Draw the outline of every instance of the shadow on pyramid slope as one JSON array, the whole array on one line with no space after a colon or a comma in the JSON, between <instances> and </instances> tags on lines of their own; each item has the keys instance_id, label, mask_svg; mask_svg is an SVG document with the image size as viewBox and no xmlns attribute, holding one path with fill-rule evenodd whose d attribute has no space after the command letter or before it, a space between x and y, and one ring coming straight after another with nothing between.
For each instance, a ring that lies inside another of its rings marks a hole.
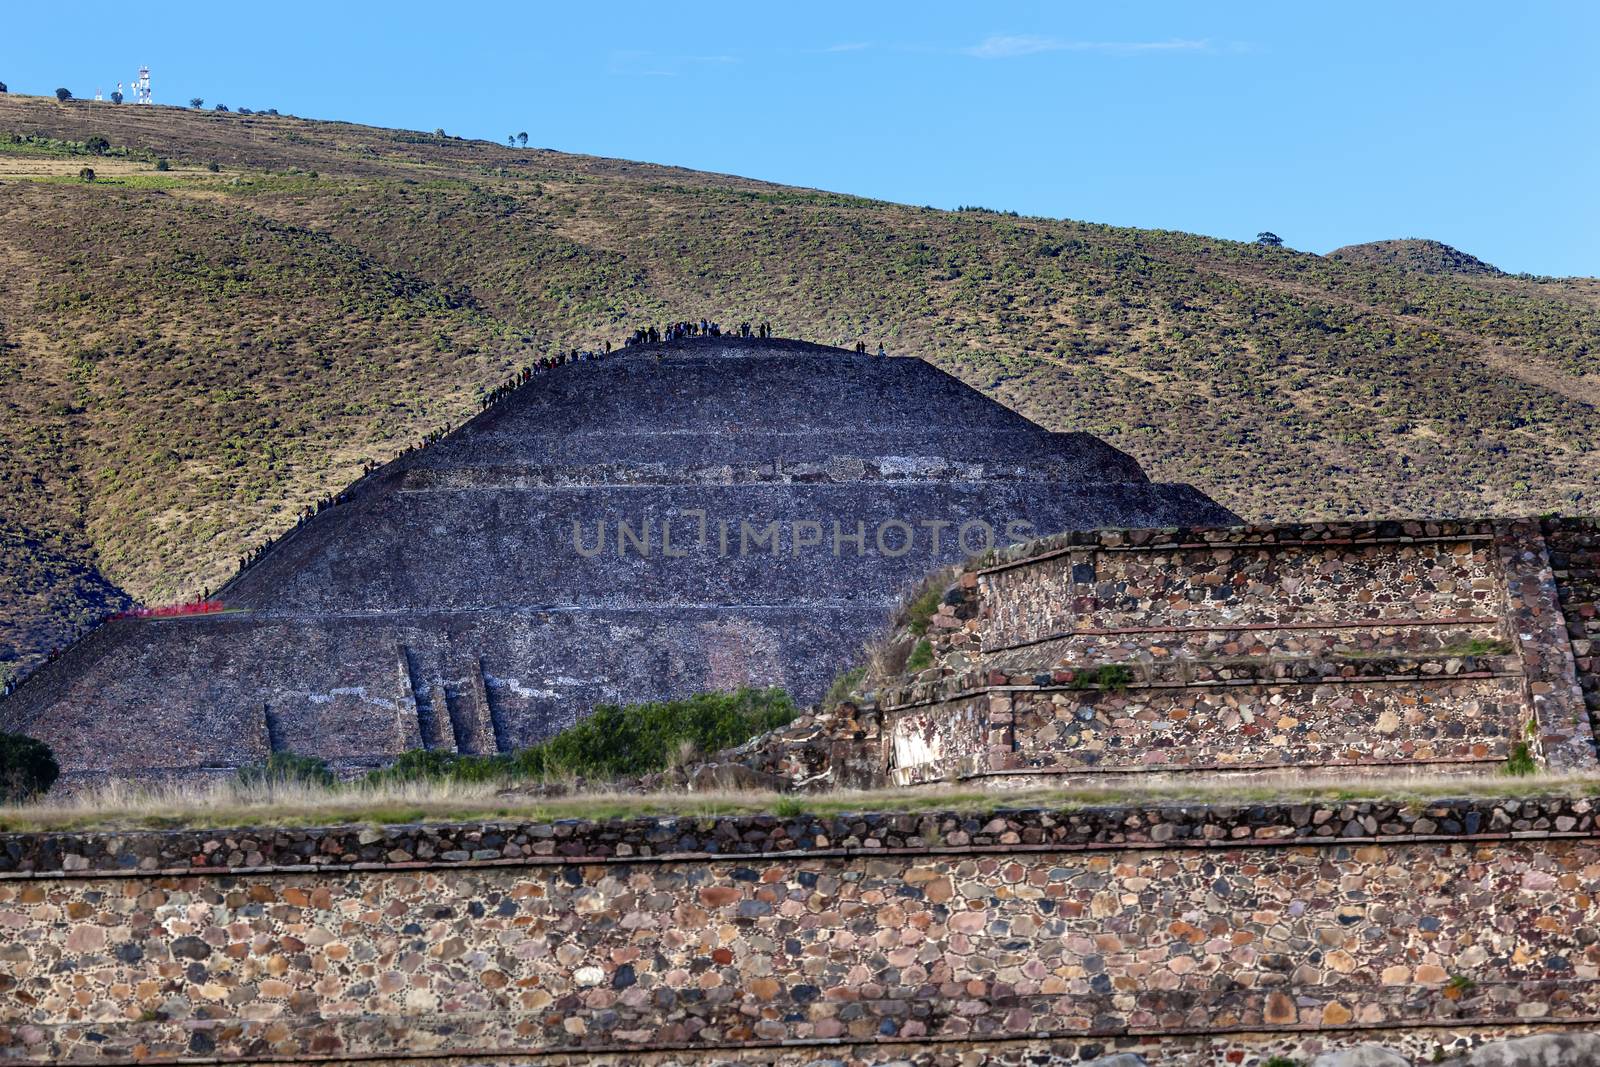
<instances>
[{"instance_id":1,"label":"shadow on pyramid slope","mask_svg":"<svg viewBox=\"0 0 1600 1067\"><path fill-rule=\"evenodd\" d=\"M600 703L661 698L749 684L786 686L799 700L814 700L878 628L904 588L932 568L1002 543L1065 529L1228 524L1237 518L1190 486L1151 483L1129 456L1088 435L1050 433L919 359L864 355L802 342L708 338L633 348L538 375L455 432L376 471L281 541L222 591L226 615L114 622L49 667L0 707L0 725L48 740L72 779L141 773L192 774L221 772L279 749L322 756L349 769L373 765L411 747L486 753L535 743Z\"/></svg>"}]
</instances>

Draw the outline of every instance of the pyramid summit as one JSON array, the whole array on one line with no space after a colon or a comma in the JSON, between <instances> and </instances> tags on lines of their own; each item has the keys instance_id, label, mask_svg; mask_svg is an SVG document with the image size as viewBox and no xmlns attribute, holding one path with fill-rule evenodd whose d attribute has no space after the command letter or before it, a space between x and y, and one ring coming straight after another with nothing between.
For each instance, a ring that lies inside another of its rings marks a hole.
<instances>
[{"instance_id":1,"label":"pyramid summit","mask_svg":"<svg viewBox=\"0 0 1600 1067\"><path fill-rule=\"evenodd\" d=\"M871 356L798 341L703 336L625 350L537 375L456 431L375 471L272 547L218 594L227 611L190 617L121 619L95 631L0 704L0 726L47 740L70 781L139 774L188 775L225 772L279 750L318 756L348 770L379 764L410 748L486 753L536 744L600 703L664 698L745 685L778 685L813 701L878 628L904 588L933 567L1042 534L1071 529L1227 524L1237 518L1190 486L1152 483L1132 458L1088 434L1049 432L917 358Z\"/></svg>"}]
</instances>

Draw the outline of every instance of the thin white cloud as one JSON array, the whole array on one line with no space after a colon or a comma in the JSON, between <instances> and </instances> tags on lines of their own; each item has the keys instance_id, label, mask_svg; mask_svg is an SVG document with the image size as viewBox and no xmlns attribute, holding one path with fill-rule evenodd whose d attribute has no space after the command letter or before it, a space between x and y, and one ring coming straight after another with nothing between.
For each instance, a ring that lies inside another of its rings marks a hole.
<instances>
[{"instance_id":1,"label":"thin white cloud","mask_svg":"<svg viewBox=\"0 0 1600 1067\"><path fill-rule=\"evenodd\" d=\"M866 42L846 42L832 45L822 50L827 53L840 53L860 51L864 50L870 47Z\"/></svg>"},{"instance_id":2,"label":"thin white cloud","mask_svg":"<svg viewBox=\"0 0 1600 1067\"><path fill-rule=\"evenodd\" d=\"M1208 40L1174 39L1159 41L1110 42L1074 40L1035 35L991 35L980 43L962 50L967 55L982 59L1001 59L1056 52L1093 52L1125 55L1160 52L1201 51L1209 50L1211 46Z\"/></svg>"}]
</instances>

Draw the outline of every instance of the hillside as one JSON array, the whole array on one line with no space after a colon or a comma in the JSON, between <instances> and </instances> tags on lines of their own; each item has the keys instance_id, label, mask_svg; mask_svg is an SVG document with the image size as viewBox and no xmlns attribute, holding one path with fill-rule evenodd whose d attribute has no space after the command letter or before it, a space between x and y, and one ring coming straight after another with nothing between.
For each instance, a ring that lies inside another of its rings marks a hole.
<instances>
[{"instance_id":1,"label":"hillside","mask_svg":"<svg viewBox=\"0 0 1600 1067\"><path fill-rule=\"evenodd\" d=\"M1426 273L1173 233L968 211L944 212L711 174L336 123L0 96L0 661L32 657L63 640L75 620L125 593L155 603L217 586L248 547L291 524L297 510L429 430L475 411L479 393L535 354L622 338L636 322L691 316L772 320L779 334L834 343L885 340L891 352L920 354L1054 430L1088 430L1136 456L1156 479L1191 482L1250 519L1597 510L1600 485L1591 451L1600 434L1600 288L1592 281Z\"/></svg>"},{"instance_id":2,"label":"hillside","mask_svg":"<svg viewBox=\"0 0 1600 1067\"><path fill-rule=\"evenodd\" d=\"M1504 273L1476 257L1438 241L1414 239L1386 240L1344 246L1328 253L1328 258L1355 264L1397 268L1431 274L1498 275Z\"/></svg>"}]
</instances>

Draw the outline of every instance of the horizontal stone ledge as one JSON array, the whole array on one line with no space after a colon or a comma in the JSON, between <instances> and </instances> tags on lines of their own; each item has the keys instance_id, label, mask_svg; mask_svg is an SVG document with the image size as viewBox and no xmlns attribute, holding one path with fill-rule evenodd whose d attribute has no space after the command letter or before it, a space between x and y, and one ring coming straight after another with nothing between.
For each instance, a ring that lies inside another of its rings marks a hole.
<instances>
[{"instance_id":1,"label":"horizontal stone ledge","mask_svg":"<svg viewBox=\"0 0 1600 1067\"><path fill-rule=\"evenodd\" d=\"M538 624L538 616L576 614L591 616L658 615L669 613L724 612L730 605L724 602L679 600L643 601L618 604L599 601L592 603L579 602L472 606L457 608L382 608L329 611L240 607L196 615L109 620L95 630L95 636L118 627L132 627L152 623L224 624L322 625L330 622L387 625L479 617L506 617ZM802 608L830 608L842 611L859 611L863 602L860 597L832 596L814 599L743 603L736 605L741 612L791 614Z\"/></svg>"},{"instance_id":2,"label":"horizontal stone ledge","mask_svg":"<svg viewBox=\"0 0 1600 1067\"><path fill-rule=\"evenodd\" d=\"M1168 533L1177 535L1186 532L1168 527L1136 532L1156 535L1138 543L1108 542L1094 531L1074 535L1064 544L1054 537L1040 539L1056 546L1035 553L1011 558L974 570L978 575L988 575L1043 562L1070 554L1086 552L1139 552L1240 550L1312 547L1354 547L1473 542L1491 542L1496 537L1491 524L1486 522L1455 532L1411 535L1374 532L1366 537L1356 533L1325 537L1280 536L1303 527L1214 527L1220 535L1216 540L1163 540L1160 535Z\"/></svg>"},{"instance_id":3,"label":"horizontal stone ledge","mask_svg":"<svg viewBox=\"0 0 1600 1067\"><path fill-rule=\"evenodd\" d=\"M1261 677L1230 679L1203 679L1186 682L1150 682L1133 680L1118 686L1088 686L1065 683L1044 686L1006 683L964 688L947 692L936 689L927 696L902 703L882 703L881 708L885 714L932 706L997 693L1112 693L1253 687L1272 687L1407 683L1411 684L1444 683L1467 680L1524 679L1523 673L1508 671L1475 671L1452 674L1424 674L1420 672L1355 676L1323 675L1304 677Z\"/></svg>"},{"instance_id":4,"label":"horizontal stone ledge","mask_svg":"<svg viewBox=\"0 0 1600 1067\"><path fill-rule=\"evenodd\" d=\"M485 492L568 492L577 491L694 488L736 489L781 486L840 488L859 486L984 486L996 483L1046 488L1059 497L1062 473L1037 470L959 470L960 463L952 461L950 470L911 474L888 471L868 471L851 474L797 470L770 472L746 469L714 473L685 468L673 473L649 473L630 478L583 478L578 475L505 474L478 478L422 479L412 477L396 491L406 495ZM1144 483L1110 480L1096 483L1097 492L1123 485L1136 486ZM560 468L563 473L582 468Z\"/></svg>"},{"instance_id":5,"label":"horizontal stone ledge","mask_svg":"<svg viewBox=\"0 0 1600 1067\"><path fill-rule=\"evenodd\" d=\"M441 1060L534 1062L592 1056L762 1051L779 1052L792 1049L896 1048L981 1046L988 1051L1011 1045L1124 1038L1162 1040L1214 1037L1270 1038L1286 1034L1330 1035L1343 1040L1370 1034L1376 1038L1408 1031L1455 1030L1521 1030L1535 1026L1541 1032L1588 1031L1600 1025L1600 1013L1528 1018L1497 1014L1466 1018L1412 1018L1339 1024L1317 1023L1239 1023L1226 1025L1159 1027L1147 1026L1093 1027L1025 1031L975 1030L964 1033L862 1038L853 1036L704 1041L586 1042L554 1047L474 1046L418 1050L395 1049L224 1055L145 1056L100 1054L91 1062L110 1065L154 1064L221 1065L317 1063L436 1062ZM117 1020L108 1025L84 1021L39 1028L56 1031L68 1028L108 1030L127 1029L138 1024ZM204 1020L187 1026L186 1032L215 1030L238 1025L234 1019ZM38 1064L58 1062L34 1057L0 1055L0 1062ZM465 1013L471 1022L483 1018L486 1013ZM447 1018L452 1025L459 1025L461 1014Z\"/></svg>"},{"instance_id":6,"label":"horizontal stone ledge","mask_svg":"<svg viewBox=\"0 0 1600 1067\"><path fill-rule=\"evenodd\" d=\"M1145 689L1160 690L1237 687L1242 686L1334 685L1344 684L1442 682L1510 678L1521 679L1525 675L1516 671L1481 670L1433 674L1416 671L1363 675L1260 676L1233 678L1204 678L1187 681L1145 681L1133 680L1118 686L1077 685L1070 682L1047 685L1005 683L981 687L980 691L1035 692L1115 692Z\"/></svg>"},{"instance_id":7,"label":"horizontal stone ledge","mask_svg":"<svg viewBox=\"0 0 1600 1067\"><path fill-rule=\"evenodd\" d=\"M1392 758L1323 760L1314 762L1277 761L1248 764L1235 763L1179 764L1154 763L1111 767L1099 766L1067 767L1060 765L988 769L957 776L960 781L975 780L990 777L1090 775L1095 776L1146 776L1158 774L1213 773L1238 772L1242 774L1278 770L1314 771L1325 768L1427 767L1431 771L1452 767L1475 767L1506 763L1505 756L1408 758Z\"/></svg>"},{"instance_id":8,"label":"horizontal stone ledge","mask_svg":"<svg viewBox=\"0 0 1600 1067\"><path fill-rule=\"evenodd\" d=\"M1600 833L1590 798L1546 797L1485 802L1446 799L1423 805L1375 801L1228 804L1107 805L1062 811L997 807L984 814L950 812L861 814L783 819L767 816L595 823L495 823L269 831L135 831L99 834L0 834L0 880L232 876L274 873L343 873L361 871L725 862L955 855L1018 852L1063 853L1254 847L1338 847L1361 844L1441 844L1536 839L1597 839ZM196 865L181 858L246 853L236 861ZM278 863L264 853L294 849ZM485 838L519 840L486 844Z\"/></svg>"},{"instance_id":9,"label":"horizontal stone ledge","mask_svg":"<svg viewBox=\"0 0 1600 1067\"><path fill-rule=\"evenodd\" d=\"M1377 618L1354 620L1291 622L1287 621L1244 623L1221 622L1206 626L1161 626L1086 628L1058 631L1040 637L980 648L980 654L997 653L1059 640L1088 636L1132 636L1171 633L1213 633L1295 631L1463 626L1497 626L1503 622L1502 618L1487 616L1461 616L1425 618Z\"/></svg>"}]
</instances>

